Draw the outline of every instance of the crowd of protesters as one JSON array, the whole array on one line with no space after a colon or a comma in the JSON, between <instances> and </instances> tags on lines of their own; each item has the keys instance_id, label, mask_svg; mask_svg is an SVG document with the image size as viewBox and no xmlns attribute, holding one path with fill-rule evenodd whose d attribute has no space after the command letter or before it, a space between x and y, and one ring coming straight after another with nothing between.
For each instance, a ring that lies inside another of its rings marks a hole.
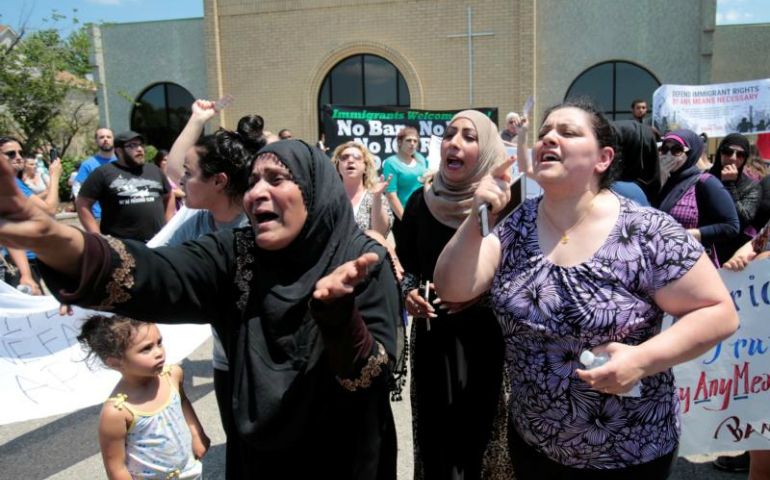
<instances>
[{"instance_id":1,"label":"crowd of protesters","mask_svg":"<svg viewBox=\"0 0 770 480\"><path fill-rule=\"evenodd\" d=\"M227 439L226 478L298 478L322 473L336 478L395 479L397 448L390 398L400 387L409 351L414 440L414 454L416 479L519 478L666 479L675 464L679 442L679 403L671 367L701 355L737 330L738 316L717 268L737 270L768 255L770 200L769 170L747 137L735 132L722 139L711 156L703 137L687 129L659 132L644 122L646 102L634 101L635 120L611 122L586 101L567 102L545 111L529 154L529 118L511 112L501 133L488 117L472 109L454 115L442 136L438 171L430 170L412 126L398 132L396 154L384 160L381 176L367 147L353 141L333 147L332 154L294 138L288 128L271 135L258 115L243 116L236 128L202 136L206 123L217 114L214 101L196 100L192 116L169 152L160 151L152 164L145 161L145 136L100 128L94 137L100 152L83 163L73 181L77 210L86 232L55 222L61 167L58 160L41 170L15 137L0 138L0 242L7 248L5 264L17 273L12 285L28 285L35 295L45 286L64 304L113 311L126 318L159 323L210 323L215 335L215 389ZM124 343L102 360L133 383L105 404L105 415L133 421L142 410L142 385L163 398L181 390L181 373L151 365L127 367L131 350L145 345L136 332L151 338L151 350L162 358L156 329L128 322ZM118 456L104 461L110 473L142 461L141 440L113 424L99 433L102 446ZM507 218L497 218L510 199L511 165L518 160L518 169L541 186L543 195L527 200ZM162 248L145 245L179 209L199 209ZM183 464L206 454L207 439L195 417ZM751 452L751 479L767 478L770 460L766 452ZM585 349L611 358L604 366L588 370L578 360ZM181 468L154 458L153 473L172 474ZM665 313L679 318L673 327L660 332ZM481 235L480 222L489 220L492 234ZM517 146L517 158L508 158L506 144Z\"/></svg>"}]
</instances>

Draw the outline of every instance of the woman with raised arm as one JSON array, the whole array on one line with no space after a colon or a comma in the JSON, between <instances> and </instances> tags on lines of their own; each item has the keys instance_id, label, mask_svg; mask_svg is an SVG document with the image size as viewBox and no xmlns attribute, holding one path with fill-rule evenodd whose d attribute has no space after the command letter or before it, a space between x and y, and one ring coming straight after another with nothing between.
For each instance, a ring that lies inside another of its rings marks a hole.
<instances>
[{"instance_id":1,"label":"woman with raised arm","mask_svg":"<svg viewBox=\"0 0 770 480\"><path fill-rule=\"evenodd\" d=\"M489 307L479 305L475 297L460 304L447 303L432 292L433 273L439 254L470 211L474 191L480 180L494 168L505 161L506 153L495 126L487 116L473 109L455 114L442 137L440 170L412 195L405 209L401 228L396 234L396 251L406 273L402 285L408 313L416 319L412 329L412 401L416 478L433 479L480 479L495 475L510 476L510 462L505 453L505 440L499 436L505 431L505 417L496 417L498 404L505 413L501 389L503 374L504 346L500 327ZM430 299L424 298L427 289Z\"/></svg>"},{"instance_id":2,"label":"woman with raised arm","mask_svg":"<svg viewBox=\"0 0 770 480\"><path fill-rule=\"evenodd\" d=\"M383 200L383 194L393 176L389 176L387 182L382 177L378 183L373 157L365 146L357 142L350 141L338 146L334 151L332 158L332 162L336 167L352 205L356 221L362 231L373 230L387 238L393 223L394 216L387 202Z\"/></svg>"},{"instance_id":3,"label":"woman with raised arm","mask_svg":"<svg viewBox=\"0 0 770 480\"><path fill-rule=\"evenodd\" d=\"M508 202L510 173L502 167L483 179L474 196L472 212L442 253L434 275L438 295L446 301L463 302L490 291L495 312L502 326L510 366L511 387L509 443L517 479L666 479L676 458L679 432L679 403L671 367L700 355L736 330L738 322L733 303L717 272L703 252L703 247L668 215L639 205L611 192L615 135L612 125L595 109L582 103L567 103L546 111L534 150L534 176L545 192L542 197L528 200L487 238L479 235L478 206L488 203L494 215ZM578 360L584 350L609 354L610 360L601 367L585 370ZM680 319L670 328L660 333L664 311ZM639 384L642 397L621 396Z\"/></svg>"},{"instance_id":4,"label":"woman with raised arm","mask_svg":"<svg viewBox=\"0 0 770 480\"><path fill-rule=\"evenodd\" d=\"M9 165L0 163L0 242L15 247L25 247L38 252L47 282L60 301L165 323L211 322L222 338L230 363L231 398L236 434L228 437L227 448L240 451L239 462L228 473L228 478L289 478L396 479L395 429L389 401L390 369L395 356L396 325L400 318L398 288L386 250L357 229L347 196L332 164L320 150L293 139L265 146L253 162L243 204L252 225L247 228L219 231L179 246L151 249L137 242L90 234L59 224L31 204L15 186Z\"/></svg>"},{"instance_id":5,"label":"woman with raised arm","mask_svg":"<svg viewBox=\"0 0 770 480\"><path fill-rule=\"evenodd\" d=\"M181 136L173 145L177 151L186 150L183 167L184 174L178 183L184 192L188 209L199 209L180 226L163 245L175 246L221 230L248 227L249 222L243 207L243 198L248 186L249 165L256 152L266 144L262 134L263 120L259 115L250 115L242 118L235 132L221 128L212 134L201 136L190 146L193 135ZM229 361L224 347L216 329L212 329L213 338L212 364L214 372L214 387L221 421L226 435L235 435L230 397L233 389L229 382ZM194 105L195 114L187 124L201 133L204 123L197 122L196 116L207 115L206 109L213 109L213 102L198 100ZM227 451L227 466L238 465L237 452Z\"/></svg>"}]
</instances>

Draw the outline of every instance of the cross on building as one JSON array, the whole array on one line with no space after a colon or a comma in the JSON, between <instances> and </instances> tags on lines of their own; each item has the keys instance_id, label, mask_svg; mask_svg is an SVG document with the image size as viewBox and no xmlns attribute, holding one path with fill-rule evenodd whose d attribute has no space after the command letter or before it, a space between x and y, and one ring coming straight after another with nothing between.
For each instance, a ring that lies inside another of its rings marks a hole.
<instances>
[{"instance_id":1,"label":"cross on building","mask_svg":"<svg viewBox=\"0 0 770 480\"><path fill-rule=\"evenodd\" d=\"M489 36L493 36L494 32L488 32L474 33L472 27L472 7L468 7L467 12L467 23L468 21L467 33L459 34L453 34L447 35L447 38L460 38L467 37L468 41L469 61L469 106L472 107L474 102L473 93L473 37Z\"/></svg>"}]
</instances>

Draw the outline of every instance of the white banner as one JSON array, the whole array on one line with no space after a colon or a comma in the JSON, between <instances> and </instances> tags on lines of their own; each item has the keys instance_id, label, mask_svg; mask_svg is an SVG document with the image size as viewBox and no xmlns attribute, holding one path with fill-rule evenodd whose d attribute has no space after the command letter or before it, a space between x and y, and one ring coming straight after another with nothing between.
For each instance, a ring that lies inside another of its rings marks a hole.
<instances>
[{"instance_id":1,"label":"white banner","mask_svg":"<svg viewBox=\"0 0 770 480\"><path fill-rule=\"evenodd\" d=\"M770 78L743 82L694 86L688 85L662 85L653 94L653 123L662 132L677 129L689 129L697 133L705 133L710 137L723 137L730 133L756 134L770 131Z\"/></svg>"},{"instance_id":2,"label":"white banner","mask_svg":"<svg viewBox=\"0 0 770 480\"><path fill-rule=\"evenodd\" d=\"M0 281L0 382L0 425L66 413L104 402L121 376L118 372L96 366L91 370L84 361L85 355L76 339L83 319L97 312L74 307L75 316L62 316L58 314L59 303L51 296L28 296ZM179 363L210 336L210 325L158 325L166 345L167 363Z\"/></svg>"},{"instance_id":3,"label":"white banner","mask_svg":"<svg viewBox=\"0 0 770 480\"><path fill-rule=\"evenodd\" d=\"M675 375L681 401L682 434L679 453L685 455L737 450L770 449L770 338L770 259L750 263L742 272L719 270L737 308L740 320L740 328L736 333L700 357L674 368Z\"/></svg>"},{"instance_id":4,"label":"white banner","mask_svg":"<svg viewBox=\"0 0 770 480\"><path fill-rule=\"evenodd\" d=\"M98 312L73 307L74 316L62 316L58 314L59 304L53 296L29 296L0 281L0 393L0 425L66 413L105 402L120 377L119 373L97 365L90 369L84 361L85 355L76 338L80 331L80 326L85 318ZM211 336L210 325L170 325L158 324L166 349L167 363L179 363ZM165 243L178 227L198 211L183 207L161 231L147 245L154 246Z\"/></svg>"}]
</instances>

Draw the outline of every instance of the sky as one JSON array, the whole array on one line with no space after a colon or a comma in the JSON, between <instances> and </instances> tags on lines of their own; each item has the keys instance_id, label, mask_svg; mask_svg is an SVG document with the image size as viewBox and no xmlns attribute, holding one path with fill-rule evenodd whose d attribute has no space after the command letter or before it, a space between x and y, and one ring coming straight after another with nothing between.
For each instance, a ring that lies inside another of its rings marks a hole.
<instances>
[{"instance_id":1,"label":"sky","mask_svg":"<svg viewBox=\"0 0 770 480\"><path fill-rule=\"evenodd\" d=\"M43 21L55 10L70 17L75 17L81 22L108 22L119 23L203 17L203 0L0 0L0 24L9 25L17 30L23 25L27 25L28 29L46 28L50 23ZM770 23L770 0L717 0L717 13L716 24L721 25L757 23Z\"/></svg>"}]
</instances>

